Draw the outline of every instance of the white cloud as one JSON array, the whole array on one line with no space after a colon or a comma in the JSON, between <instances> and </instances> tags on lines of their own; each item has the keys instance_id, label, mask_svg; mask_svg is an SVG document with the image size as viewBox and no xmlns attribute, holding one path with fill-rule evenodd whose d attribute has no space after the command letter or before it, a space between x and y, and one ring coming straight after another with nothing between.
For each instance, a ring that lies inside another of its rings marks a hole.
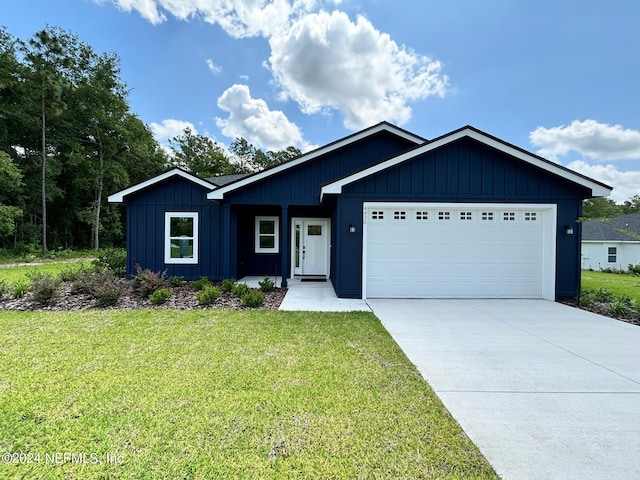
<instances>
[{"instance_id":1,"label":"white cloud","mask_svg":"<svg viewBox=\"0 0 640 480\"><path fill-rule=\"evenodd\" d=\"M562 126L550 128L539 127L530 133L530 140L533 145L541 148L537 151L541 156L555 160L560 156L565 155L572 151L577 152L587 158L599 161L606 161L626 159L640 159L640 131L625 129L619 125L612 125L600 123L594 120L587 120L581 121L575 120L568 126Z\"/></svg>"},{"instance_id":2,"label":"white cloud","mask_svg":"<svg viewBox=\"0 0 640 480\"><path fill-rule=\"evenodd\" d=\"M265 100L252 98L249 89L246 85L235 84L225 91L218 99L217 103L219 108L230 113L226 119L216 118L216 123L224 135L230 138L242 137L259 148L265 148L269 150L281 150L291 145L298 146L303 144L301 132L295 124L289 121L282 111L270 110Z\"/></svg>"},{"instance_id":3,"label":"white cloud","mask_svg":"<svg viewBox=\"0 0 640 480\"><path fill-rule=\"evenodd\" d=\"M568 164L567 167L589 177L614 187L613 191L610 198L619 203L629 199L635 195L640 195L640 171L620 171L616 166L609 164L604 165L600 164L593 165L581 160L577 160Z\"/></svg>"},{"instance_id":4,"label":"white cloud","mask_svg":"<svg viewBox=\"0 0 640 480\"><path fill-rule=\"evenodd\" d=\"M128 12L135 10L144 18L153 24L161 23L166 20L165 12L181 20L197 17L211 24L217 24L230 35L237 38L261 35L268 36L273 32L286 28L289 19L309 12L316 4L316 0L93 0L99 3L109 1L122 10Z\"/></svg>"},{"instance_id":5,"label":"white cloud","mask_svg":"<svg viewBox=\"0 0 640 480\"><path fill-rule=\"evenodd\" d=\"M216 65L212 59L207 59L206 62L209 69L212 73L217 74L221 73L223 68L217 65Z\"/></svg>"},{"instance_id":6,"label":"white cloud","mask_svg":"<svg viewBox=\"0 0 640 480\"><path fill-rule=\"evenodd\" d=\"M410 119L411 113L410 101L424 99L430 96L445 96L449 78L441 74L441 64L395 43L388 35L376 30L368 20L360 15L354 24L344 12L335 11L331 14L322 11L316 14L307 15L292 24L291 28L270 38L271 54L269 62L274 76L283 89L283 96L291 98L299 104L304 112L310 114L336 109L343 114L345 127L352 129L362 128L382 120L404 124Z\"/></svg>"},{"instance_id":7,"label":"white cloud","mask_svg":"<svg viewBox=\"0 0 640 480\"><path fill-rule=\"evenodd\" d=\"M173 119L164 119L161 124L152 121L149 125L151 131L158 142L165 144L171 139L183 133L186 128L189 128L193 133L197 133L197 130L191 122Z\"/></svg>"}]
</instances>

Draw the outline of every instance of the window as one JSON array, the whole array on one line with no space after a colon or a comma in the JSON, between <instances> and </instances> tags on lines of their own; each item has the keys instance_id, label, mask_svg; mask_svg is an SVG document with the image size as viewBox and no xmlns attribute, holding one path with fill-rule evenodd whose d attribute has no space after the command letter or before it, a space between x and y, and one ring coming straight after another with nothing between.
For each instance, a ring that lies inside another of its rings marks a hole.
<instances>
[{"instance_id":1,"label":"window","mask_svg":"<svg viewBox=\"0 0 640 480\"><path fill-rule=\"evenodd\" d=\"M611 263L615 263L617 260L617 247L608 247L608 262Z\"/></svg>"},{"instance_id":2,"label":"window","mask_svg":"<svg viewBox=\"0 0 640 480\"><path fill-rule=\"evenodd\" d=\"M406 218L406 212L404 211L394 211L394 219L397 220L405 220Z\"/></svg>"},{"instance_id":3,"label":"window","mask_svg":"<svg viewBox=\"0 0 640 480\"><path fill-rule=\"evenodd\" d=\"M279 217L256 217L255 222L255 253L279 253Z\"/></svg>"},{"instance_id":4,"label":"window","mask_svg":"<svg viewBox=\"0 0 640 480\"><path fill-rule=\"evenodd\" d=\"M428 211L417 211L416 214L416 220L427 220L429 219L429 215Z\"/></svg>"},{"instance_id":5,"label":"window","mask_svg":"<svg viewBox=\"0 0 640 480\"><path fill-rule=\"evenodd\" d=\"M166 264L198 264L198 212L165 212L165 246L164 259Z\"/></svg>"},{"instance_id":6,"label":"window","mask_svg":"<svg viewBox=\"0 0 640 480\"><path fill-rule=\"evenodd\" d=\"M318 236L322 235L322 225L308 225L307 228L307 235L310 236Z\"/></svg>"},{"instance_id":7,"label":"window","mask_svg":"<svg viewBox=\"0 0 640 480\"><path fill-rule=\"evenodd\" d=\"M481 216L481 220L486 221L493 221L494 219L494 213L492 212L482 212Z\"/></svg>"},{"instance_id":8,"label":"window","mask_svg":"<svg viewBox=\"0 0 640 480\"><path fill-rule=\"evenodd\" d=\"M527 221L536 221L537 219L537 213L535 212L525 212L524 216L524 220Z\"/></svg>"},{"instance_id":9,"label":"window","mask_svg":"<svg viewBox=\"0 0 640 480\"><path fill-rule=\"evenodd\" d=\"M438 212L438 220L450 220L450 212L446 211L442 211Z\"/></svg>"},{"instance_id":10,"label":"window","mask_svg":"<svg viewBox=\"0 0 640 480\"><path fill-rule=\"evenodd\" d=\"M372 211L372 220L383 220L384 218L384 211Z\"/></svg>"},{"instance_id":11,"label":"window","mask_svg":"<svg viewBox=\"0 0 640 480\"><path fill-rule=\"evenodd\" d=\"M504 212L503 215L503 220L506 221L515 221L515 212Z\"/></svg>"},{"instance_id":12,"label":"window","mask_svg":"<svg viewBox=\"0 0 640 480\"><path fill-rule=\"evenodd\" d=\"M472 220L472 212L460 212L460 220Z\"/></svg>"}]
</instances>

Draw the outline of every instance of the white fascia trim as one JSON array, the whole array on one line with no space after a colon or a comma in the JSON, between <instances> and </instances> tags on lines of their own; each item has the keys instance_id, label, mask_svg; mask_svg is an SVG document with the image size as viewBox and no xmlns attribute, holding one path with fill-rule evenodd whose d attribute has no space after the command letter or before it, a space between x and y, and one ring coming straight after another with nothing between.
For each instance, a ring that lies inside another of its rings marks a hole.
<instances>
[{"instance_id":1,"label":"white fascia trim","mask_svg":"<svg viewBox=\"0 0 640 480\"><path fill-rule=\"evenodd\" d=\"M111 195L108 198L108 202L115 203L123 203L126 196L149 187L155 184L163 181L175 175L179 176L189 181L197 184L209 190L213 190L217 187L207 181L179 169L173 169L159 175Z\"/></svg>"},{"instance_id":2,"label":"white fascia trim","mask_svg":"<svg viewBox=\"0 0 640 480\"><path fill-rule=\"evenodd\" d=\"M613 188L604 186L578 174L548 163L543 160L468 128L459 131L412 150L408 152L326 185L321 188L320 196L321 202L325 194L341 194L344 186L399 164L417 156L428 152L465 137L471 138L542 169L566 179L590 189L593 196L609 196Z\"/></svg>"},{"instance_id":3,"label":"white fascia trim","mask_svg":"<svg viewBox=\"0 0 640 480\"><path fill-rule=\"evenodd\" d=\"M413 142L417 145L424 143L425 139L404 130L397 128L390 124L382 123L367 129L338 141L312 151L302 155L296 159L256 174L224 187L219 188L209 193L206 198L213 200L222 200L225 194L234 190L251 184L314 159L320 156L331 152L383 131L387 131Z\"/></svg>"},{"instance_id":4,"label":"white fascia trim","mask_svg":"<svg viewBox=\"0 0 640 480\"><path fill-rule=\"evenodd\" d=\"M630 240L626 241L614 240L581 240L581 243L605 244L621 244L640 245L640 241L636 241Z\"/></svg>"}]
</instances>

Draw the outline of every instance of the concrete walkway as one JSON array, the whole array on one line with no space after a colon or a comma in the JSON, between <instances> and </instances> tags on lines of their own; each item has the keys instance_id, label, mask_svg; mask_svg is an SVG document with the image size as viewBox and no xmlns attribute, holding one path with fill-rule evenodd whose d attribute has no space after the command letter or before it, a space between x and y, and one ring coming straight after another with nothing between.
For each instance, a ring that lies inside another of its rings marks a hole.
<instances>
[{"instance_id":1,"label":"concrete walkway","mask_svg":"<svg viewBox=\"0 0 640 480\"><path fill-rule=\"evenodd\" d=\"M302 282L299 278L287 279L288 285L288 290L279 309L293 311L322 311L326 312L345 311L371 311L371 309L365 301L360 299L350 299L338 298L330 281L316 281ZM251 287L255 288L259 287L259 282L265 277L244 277L238 281L244 283ZM277 285L281 285L281 277L270 277Z\"/></svg>"},{"instance_id":2,"label":"concrete walkway","mask_svg":"<svg viewBox=\"0 0 640 480\"><path fill-rule=\"evenodd\" d=\"M503 479L640 479L640 327L593 314L553 302L538 300L376 300L368 300L374 312L472 440Z\"/></svg>"}]
</instances>

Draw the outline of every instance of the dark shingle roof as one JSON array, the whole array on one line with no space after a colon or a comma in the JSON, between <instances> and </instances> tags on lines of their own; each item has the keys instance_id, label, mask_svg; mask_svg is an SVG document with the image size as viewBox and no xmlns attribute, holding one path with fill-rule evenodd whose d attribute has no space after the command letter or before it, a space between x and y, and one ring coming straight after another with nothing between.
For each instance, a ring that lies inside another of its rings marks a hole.
<instances>
[{"instance_id":1,"label":"dark shingle roof","mask_svg":"<svg viewBox=\"0 0 640 480\"><path fill-rule=\"evenodd\" d=\"M222 187L235 182L250 175L251 174L245 173L236 174L216 176L212 177L206 178L207 181L213 184L217 187Z\"/></svg>"},{"instance_id":2,"label":"dark shingle roof","mask_svg":"<svg viewBox=\"0 0 640 480\"><path fill-rule=\"evenodd\" d=\"M584 222L582 228L582 240L603 241L636 241L640 242L640 213L634 213L606 219L589 220Z\"/></svg>"}]
</instances>

